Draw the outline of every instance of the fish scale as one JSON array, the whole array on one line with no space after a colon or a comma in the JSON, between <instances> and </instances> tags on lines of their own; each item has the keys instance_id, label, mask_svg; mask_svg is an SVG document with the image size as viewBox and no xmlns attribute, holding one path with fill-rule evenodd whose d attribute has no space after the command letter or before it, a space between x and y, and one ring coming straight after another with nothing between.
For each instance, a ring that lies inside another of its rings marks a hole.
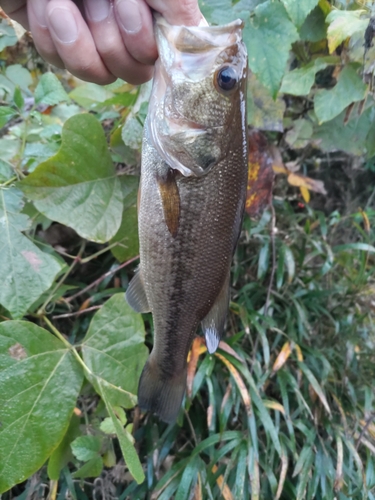
<instances>
[{"instance_id":1,"label":"fish scale","mask_svg":"<svg viewBox=\"0 0 375 500\"><path fill-rule=\"evenodd\" d=\"M157 65L143 139L139 210L140 269L130 284L126 296L130 305L139 312L152 311L154 328L154 346L140 378L138 395L140 408L153 411L168 423L175 420L180 408L186 385L187 357L192 341L201 322L209 351L215 351L223 331L229 300L229 280L231 261L241 228L246 193L247 173L246 109L245 102L247 67L246 50L241 39L241 22L237 21L223 27L201 28L172 27L160 18L156 24L156 36L160 56ZM224 84L234 74L237 79L232 89L220 88L220 71L226 71ZM192 61L195 52L200 62L198 81ZM208 61L206 71L201 62ZM187 63L184 50L188 52Z\"/></svg>"}]
</instances>

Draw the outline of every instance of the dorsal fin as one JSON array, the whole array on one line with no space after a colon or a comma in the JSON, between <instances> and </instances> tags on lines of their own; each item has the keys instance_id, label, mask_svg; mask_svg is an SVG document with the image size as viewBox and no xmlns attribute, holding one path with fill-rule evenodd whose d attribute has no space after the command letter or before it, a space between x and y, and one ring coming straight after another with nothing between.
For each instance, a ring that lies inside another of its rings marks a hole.
<instances>
[{"instance_id":1,"label":"dorsal fin","mask_svg":"<svg viewBox=\"0 0 375 500\"><path fill-rule=\"evenodd\" d=\"M174 238L177 234L179 225L180 211L180 197L176 179L177 172L175 170L169 169L165 176L158 178L159 191L160 193L163 207L164 219L169 231Z\"/></svg>"}]
</instances>

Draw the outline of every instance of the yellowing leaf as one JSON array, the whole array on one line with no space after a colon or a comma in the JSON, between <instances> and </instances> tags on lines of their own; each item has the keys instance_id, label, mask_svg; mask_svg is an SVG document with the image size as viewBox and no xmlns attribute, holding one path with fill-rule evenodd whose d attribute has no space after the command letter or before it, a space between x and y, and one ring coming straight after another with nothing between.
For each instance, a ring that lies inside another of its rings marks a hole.
<instances>
[{"instance_id":1,"label":"yellowing leaf","mask_svg":"<svg viewBox=\"0 0 375 500\"><path fill-rule=\"evenodd\" d=\"M298 344L294 344L294 349L296 352L297 357L298 361L303 362L304 358L301 349Z\"/></svg>"},{"instance_id":2,"label":"yellowing leaf","mask_svg":"<svg viewBox=\"0 0 375 500\"><path fill-rule=\"evenodd\" d=\"M237 386L239 390L245 406L246 410L249 416L251 413L251 400L250 395L246 387L244 382L236 368L223 356L216 352L215 355L226 365L234 379Z\"/></svg>"},{"instance_id":3,"label":"yellowing leaf","mask_svg":"<svg viewBox=\"0 0 375 500\"><path fill-rule=\"evenodd\" d=\"M279 403L275 401L268 400L264 400L266 401L263 401L265 407L278 411L285 415L285 410L283 406Z\"/></svg>"},{"instance_id":4,"label":"yellowing leaf","mask_svg":"<svg viewBox=\"0 0 375 500\"><path fill-rule=\"evenodd\" d=\"M293 186L304 187L311 191L317 192L323 194L327 194L327 193L324 187L324 183L322 181L313 179L302 175L297 173L290 173L288 176L288 183Z\"/></svg>"},{"instance_id":5,"label":"yellowing leaf","mask_svg":"<svg viewBox=\"0 0 375 500\"><path fill-rule=\"evenodd\" d=\"M301 194L303 198L306 203L309 203L310 199L310 193L308 189L304 186L301 186L300 189Z\"/></svg>"},{"instance_id":6,"label":"yellowing leaf","mask_svg":"<svg viewBox=\"0 0 375 500\"><path fill-rule=\"evenodd\" d=\"M220 489L222 495L225 500L233 500L233 496L228 486L224 480L224 479L223 475L220 475L216 480L217 483ZM218 468L215 464L212 468L212 472L215 473Z\"/></svg>"},{"instance_id":7,"label":"yellowing leaf","mask_svg":"<svg viewBox=\"0 0 375 500\"><path fill-rule=\"evenodd\" d=\"M191 349L188 356L187 381L187 395L191 398L192 392L193 384L199 357L202 353L207 351L206 347L203 343L202 337L196 337L193 342Z\"/></svg>"},{"instance_id":8,"label":"yellowing leaf","mask_svg":"<svg viewBox=\"0 0 375 500\"><path fill-rule=\"evenodd\" d=\"M272 367L273 372L277 372L285 363L289 357L291 353L291 344L288 340L283 346L273 365L273 369Z\"/></svg>"},{"instance_id":9,"label":"yellowing leaf","mask_svg":"<svg viewBox=\"0 0 375 500\"><path fill-rule=\"evenodd\" d=\"M368 233L370 233L371 227L369 219L366 212L359 208L359 211L363 219L364 227L365 231Z\"/></svg>"},{"instance_id":10,"label":"yellowing leaf","mask_svg":"<svg viewBox=\"0 0 375 500\"><path fill-rule=\"evenodd\" d=\"M347 38L352 36L355 33L365 31L368 24L368 18L364 19L359 19L367 12L364 10L346 11L334 10L327 15L326 22L330 23L327 33L329 52L332 54L337 47Z\"/></svg>"}]
</instances>

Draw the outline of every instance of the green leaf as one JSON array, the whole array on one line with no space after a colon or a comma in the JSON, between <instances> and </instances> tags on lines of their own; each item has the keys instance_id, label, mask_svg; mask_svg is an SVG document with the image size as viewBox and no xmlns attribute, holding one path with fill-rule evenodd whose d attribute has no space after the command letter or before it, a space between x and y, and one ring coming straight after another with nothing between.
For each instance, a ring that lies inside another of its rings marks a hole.
<instances>
[{"instance_id":1,"label":"green leaf","mask_svg":"<svg viewBox=\"0 0 375 500\"><path fill-rule=\"evenodd\" d=\"M294 24L298 27L302 25L305 20L307 16L318 3L319 0L282 0L282 4L283 3L288 13Z\"/></svg>"},{"instance_id":2,"label":"green leaf","mask_svg":"<svg viewBox=\"0 0 375 500\"><path fill-rule=\"evenodd\" d=\"M70 350L59 340L43 329L29 322L10 321L0 323L0 362L2 366L0 370L0 451L0 493L25 480L40 468L55 449L66 433L83 379L82 369Z\"/></svg>"},{"instance_id":3,"label":"green leaf","mask_svg":"<svg viewBox=\"0 0 375 500\"><path fill-rule=\"evenodd\" d=\"M91 381L99 393L99 383L103 380L107 382L106 390L107 398L112 405L132 408L136 403L136 396L139 378L148 355L148 350L144 344L145 334L144 326L141 315L134 312L126 302L123 293L112 296L94 316L82 344L83 360L94 376Z\"/></svg>"},{"instance_id":4,"label":"green leaf","mask_svg":"<svg viewBox=\"0 0 375 500\"><path fill-rule=\"evenodd\" d=\"M298 362L298 365L310 383L326 410L329 415L331 415L331 411L324 393L316 378L309 368L302 362Z\"/></svg>"},{"instance_id":5,"label":"green leaf","mask_svg":"<svg viewBox=\"0 0 375 500\"><path fill-rule=\"evenodd\" d=\"M97 457L100 452L102 444L102 440L98 436L90 435L84 435L76 438L71 444L71 448L74 455L78 460L83 461L87 461L93 458Z\"/></svg>"},{"instance_id":6,"label":"green leaf","mask_svg":"<svg viewBox=\"0 0 375 500\"><path fill-rule=\"evenodd\" d=\"M52 480L58 480L60 476L61 470L68 464L69 460L73 458L70 445L75 438L79 436L80 432L79 426L80 424L80 418L73 414L67 431L66 432L63 439L58 446L53 452L49 459L48 464L48 471L47 469L48 477Z\"/></svg>"},{"instance_id":7,"label":"green leaf","mask_svg":"<svg viewBox=\"0 0 375 500\"><path fill-rule=\"evenodd\" d=\"M290 284L292 281L295 275L295 262L294 257L292 251L288 246L284 245L283 246L284 256L284 260L287 271L288 277L288 283Z\"/></svg>"},{"instance_id":8,"label":"green leaf","mask_svg":"<svg viewBox=\"0 0 375 500\"><path fill-rule=\"evenodd\" d=\"M136 451L132 442L132 437L123 426L117 417L114 410L113 406L110 401L110 396L107 391L108 386L105 382L101 381L99 383L99 390L108 412L113 422L119 442L122 453L129 471L132 475L137 483L139 484L143 482L145 478L143 470Z\"/></svg>"},{"instance_id":9,"label":"green leaf","mask_svg":"<svg viewBox=\"0 0 375 500\"><path fill-rule=\"evenodd\" d=\"M4 126L9 121L17 114L17 111L13 108L7 106L3 106L1 107L0 108L0 128Z\"/></svg>"},{"instance_id":10,"label":"green leaf","mask_svg":"<svg viewBox=\"0 0 375 500\"><path fill-rule=\"evenodd\" d=\"M42 75L35 90L35 94L34 94L36 103L41 103L49 105L55 105L61 102L65 102L70 100L69 96L65 91L62 85L56 76L56 75L51 72L49 72Z\"/></svg>"},{"instance_id":11,"label":"green leaf","mask_svg":"<svg viewBox=\"0 0 375 500\"><path fill-rule=\"evenodd\" d=\"M115 235L119 228L121 221L121 215L123 206L120 181L111 160L104 133L100 124L96 118L88 113L71 117L64 125L62 135L62 146L57 154L37 167L35 171L18 184L30 199L34 200L36 208L47 217L73 228L80 236L98 242L105 242Z\"/></svg>"},{"instance_id":12,"label":"green leaf","mask_svg":"<svg viewBox=\"0 0 375 500\"><path fill-rule=\"evenodd\" d=\"M358 32L362 32L364 33L368 25L369 20L364 10L350 10L346 11L336 10L332 10L326 18L326 22L330 23L327 32L329 51L331 53L347 38ZM366 15L366 19L361 19L362 15Z\"/></svg>"},{"instance_id":13,"label":"green leaf","mask_svg":"<svg viewBox=\"0 0 375 500\"><path fill-rule=\"evenodd\" d=\"M344 67L339 76L338 81L334 88L330 90L321 89L316 92L314 106L315 112L320 124L331 120L340 114L347 106L353 102L361 101L365 96L367 88L355 69L351 64Z\"/></svg>"},{"instance_id":14,"label":"green leaf","mask_svg":"<svg viewBox=\"0 0 375 500\"><path fill-rule=\"evenodd\" d=\"M3 182L9 180L14 174L14 172L11 164L10 164L3 159L0 158L0 182Z\"/></svg>"},{"instance_id":15,"label":"green leaf","mask_svg":"<svg viewBox=\"0 0 375 500\"><path fill-rule=\"evenodd\" d=\"M16 106L19 110L22 110L24 106L24 99L20 88L17 86L14 91L13 97L13 101Z\"/></svg>"},{"instance_id":16,"label":"green leaf","mask_svg":"<svg viewBox=\"0 0 375 500\"><path fill-rule=\"evenodd\" d=\"M259 254L258 268L257 277L259 280L263 279L268 269L269 265L269 256L270 248L269 241L266 241L262 247Z\"/></svg>"},{"instance_id":17,"label":"green leaf","mask_svg":"<svg viewBox=\"0 0 375 500\"><path fill-rule=\"evenodd\" d=\"M123 211L123 215L121 225L117 234L110 240L110 244L118 242L118 246L113 247L111 250L112 253L119 262L125 262L139 254L139 246L137 216L137 207L130 207Z\"/></svg>"},{"instance_id":18,"label":"green leaf","mask_svg":"<svg viewBox=\"0 0 375 500\"><path fill-rule=\"evenodd\" d=\"M196 479L199 471L198 468L198 457L194 456L189 462L187 466L185 467L175 496L175 500L188 500L190 497L191 489L194 479Z\"/></svg>"},{"instance_id":19,"label":"green leaf","mask_svg":"<svg viewBox=\"0 0 375 500\"><path fill-rule=\"evenodd\" d=\"M0 21L0 52L4 50L6 47L15 45L17 43L18 39L14 29L12 25L9 21L8 19L1 18Z\"/></svg>"},{"instance_id":20,"label":"green leaf","mask_svg":"<svg viewBox=\"0 0 375 500\"><path fill-rule=\"evenodd\" d=\"M234 2L231 0L200 0L199 2L200 8L204 16L210 24L215 24L219 25L228 23L239 18L245 19L249 19L250 14L252 13L258 4L265 0L241 0Z\"/></svg>"},{"instance_id":21,"label":"green leaf","mask_svg":"<svg viewBox=\"0 0 375 500\"><path fill-rule=\"evenodd\" d=\"M269 0L256 8L254 17L244 30L244 39L248 48L249 60L249 65L251 69L258 77L261 82L271 93L274 99L276 97L280 83L284 73L290 50L292 43L298 39L298 34L296 28L290 20L286 11L282 4L273 2Z\"/></svg>"},{"instance_id":22,"label":"green leaf","mask_svg":"<svg viewBox=\"0 0 375 500\"><path fill-rule=\"evenodd\" d=\"M85 109L90 110L95 107L100 103L104 102L114 97L113 93L102 86L92 83L85 83L80 85L73 90L69 93L69 97L72 99Z\"/></svg>"},{"instance_id":23,"label":"green leaf","mask_svg":"<svg viewBox=\"0 0 375 500\"><path fill-rule=\"evenodd\" d=\"M335 246L332 250L336 253L343 251L350 250L359 250L371 253L375 253L375 247L369 244L358 242L356 243L351 243L340 245Z\"/></svg>"},{"instance_id":24,"label":"green leaf","mask_svg":"<svg viewBox=\"0 0 375 500\"><path fill-rule=\"evenodd\" d=\"M312 123L308 120L302 118L293 121L293 127L286 133L285 139L289 146L294 149L298 149L306 147L310 143L313 132L313 127Z\"/></svg>"},{"instance_id":25,"label":"green leaf","mask_svg":"<svg viewBox=\"0 0 375 500\"><path fill-rule=\"evenodd\" d=\"M308 95L315 81L315 76L317 72L326 68L327 66L332 65L340 64L340 57L328 56L316 59L305 66L294 70L288 73L284 76L280 90L281 92L293 95Z\"/></svg>"},{"instance_id":26,"label":"green leaf","mask_svg":"<svg viewBox=\"0 0 375 500\"><path fill-rule=\"evenodd\" d=\"M99 477L101 474L104 466L102 456L96 456L90 460L86 463L73 474L72 475L73 478L79 478L81 479L93 477Z\"/></svg>"},{"instance_id":27,"label":"green leaf","mask_svg":"<svg viewBox=\"0 0 375 500\"><path fill-rule=\"evenodd\" d=\"M11 313L14 318L21 318L32 304L36 301L43 292L50 288L56 276L61 271L61 266L55 258L42 251L24 235L20 232L28 228L29 218L20 212L23 206L22 193L14 188L10 189L0 189L0 281L2 285L0 289L0 303Z\"/></svg>"},{"instance_id":28,"label":"green leaf","mask_svg":"<svg viewBox=\"0 0 375 500\"><path fill-rule=\"evenodd\" d=\"M325 23L325 16L320 6L317 6L307 17L304 22L299 31L300 39L303 41L313 42L317 42L322 40L326 38L327 34L327 26Z\"/></svg>"},{"instance_id":29,"label":"green leaf","mask_svg":"<svg viewBox=\"0 0 375 500\"><path fill-rule=\"evenodd\" d=\"M17 86L26 93L30 93L28 88L33 82L30 72L21 65L20 64L16 64L7 67L6 72L6 76L10 82L12 82L15 87Z\"/></svg>"},{"instance_id":30,"label":"green leaf","mask_svg":"<svg viewBox=\"0 0 375 500\"><path fill-rule=\"evenodd\" d=\"M365 154L367 142L366 138L371 126L373 125L375 117L375 108L372 106L367 109L358 117L354 109L353 116L348 123L344 123L344 120L346 112L344 111L335 119L325 123L315 129L312 140L319 141L319 147L322 151L331 152L340 150L352 154L359 156Z\"/></svg>"},{"instance_id":31,"label":"green leaf","mask_svg":"<svg viewBox=\"0 0 375 500\"><path fill-rule=\"evenodd\" d=\"M151 89L151 84L149 82L141 86L137 99L131 111L128 115L122 130L121 136L125 145L133 149L137 150L141 149L143 133L143 126L147 113L148 105L148 101L150 97Z\"/></svg>"},{"instance_id":32,"label":"green leaf","mask_svg":"<svg viewBox=\"0 0 375 500\"><path fill-rule=\"evenodd\" d=\"M286 106L284 101L281 96L278 96L276 100L273 99L270 93L259 81L253 73L250 73L248 80L248 95L247 100L248 120L249 124L256 128L264 130L282 132L283 130L283 118Z\"/></svg>"}]
</instances>

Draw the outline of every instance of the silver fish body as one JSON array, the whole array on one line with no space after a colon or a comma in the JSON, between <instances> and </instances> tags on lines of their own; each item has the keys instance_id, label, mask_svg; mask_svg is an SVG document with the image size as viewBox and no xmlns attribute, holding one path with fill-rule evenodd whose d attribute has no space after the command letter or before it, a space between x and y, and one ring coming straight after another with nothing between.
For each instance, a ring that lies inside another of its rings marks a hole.
<instances>
[{"instance_id":1,"label":"silver fish body","mask_svg":"<svg viewBox=\"0 0 375 500\"><path fill-rule=\"evenodd\" d=\"M126 296L130 305L139 312L152 311L154 326L154 346L140 379L138 397L141 408L152 411L168 422L176 420L186 387L187 354L200 323L204 331L209 352L215 352L224 328L229 301L229 282L231 261L241 228L246 193L247 171L246 79L247 71L247 55L242 39L242 21L218 27L178 27L169 25L160 17L156 23L156 35L159 53L150 103L144 131L139 208L140 268L130 284Z\"/></svg>"}]
</instances>

